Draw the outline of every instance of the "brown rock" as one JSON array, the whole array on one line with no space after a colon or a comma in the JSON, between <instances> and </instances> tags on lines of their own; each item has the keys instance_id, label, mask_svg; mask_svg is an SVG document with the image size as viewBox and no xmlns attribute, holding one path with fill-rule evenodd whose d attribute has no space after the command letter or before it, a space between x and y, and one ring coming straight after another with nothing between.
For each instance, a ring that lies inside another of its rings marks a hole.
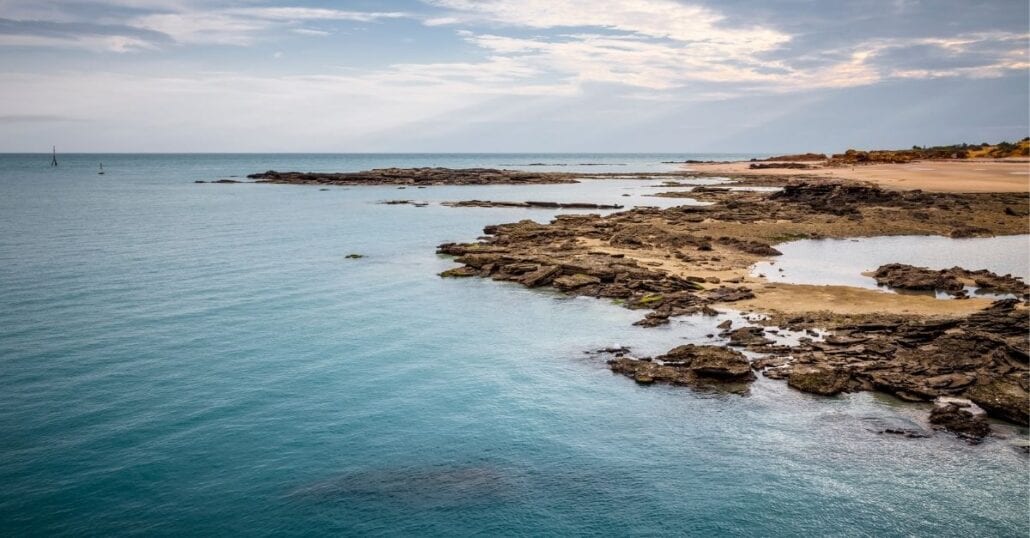
<instances>
[{"instance_id":1,"label":"brown rock","mask_svg":"<svg viewBox=\"0 0 1030 538\"><path fill-rule=\"evenodd\" d=\"M754 376L747 358L741 353L728 348L716 346L701 346L688 344L671 349L667 354L657 357L664 362L687 368L693 371L700 376L734 380L753 380Z\"/></svg>"},{"instance_id":2,"label":"brown rock","mask_svg":"<svg viewBox=\"0 0 1030 538\"><path fill-rule=\"evenodd\" d=\"M526 287L535 287L549 283L556 275L560 273L561 268L556 266L542 266L537 269L526 274L520 280Z\"/></svg>"},{"instance_id":3,"label":"brown rock","mask_svg":"<svg viewBox=\"0 0 1030 538\"><path fill-rule=\"evenodd\" d=\"M978 383L965 392L965 396L992 415L999 417L1024 426L1030 425L1030 395L1020 384L1003 379L997 379L992 381Z\"/></svg>"},{"instance_id":4,"label":"brown rock","mask_svg":"<svg viewBox=\"0 0 1030 538\"><path fill-rule=\"evenodd\" d=\"M581 273L554 278L553 285L560 290L564 291L568 291L588 285L601 283L601 279L594 276Z\"/></svg>"},{"instance_id":5,"label":"brown rock","mask_svg":"<svg viewBox=\"0 0 1030 538\"><path fill-rule=\"evenodd\" d=\"M460 278L477 276L478 272L474 268L467 266L463 266L455 268L449 269L440 273L439 276L447 278Z\"/></svg>"},{"instance_id":6,"label":"brown rock","mask_svg":"<svg viewBox=\"0 0 1030 538\"><path fill-rule=\"evenodd\" d=\"M973 443L977 443L984 437L990 434L991 430L986 418L984 411L968 400L956 398L939 398L931 412L929 422L934 425L935 429L943 429L951 432Z\"/></svg>"},{"instance_id":7,"label":"brown rock","mask_svg":"<svg viewBox=\"0 0 1030 538\"><path fill-rule=\"evenodd\" d=\"M925 268L902 264L887 264L880 267L872 274L878 285L907 290L925 290L929 291L938 290L952 293L961 292L964 286L957 275L946 270L936 271Z\"/></svg>"},{"instance_id":8,"label":"brown rock","mask_svg":"<svg viewBox=\"0 0 1030 538\"><path fill-rule=\"evenodd\" d=\"M848 387L849 375L844 371L830 367L794 366L788 376L788 385L800 391L828 396L838 394Z\"/></svg>"}]
</instances>

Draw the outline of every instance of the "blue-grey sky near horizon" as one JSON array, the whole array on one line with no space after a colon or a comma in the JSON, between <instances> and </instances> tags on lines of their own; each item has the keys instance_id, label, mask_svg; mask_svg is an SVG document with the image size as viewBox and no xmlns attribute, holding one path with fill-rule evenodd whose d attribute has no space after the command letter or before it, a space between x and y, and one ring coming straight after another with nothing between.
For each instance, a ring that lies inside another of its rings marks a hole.
<instances>
[{"instance_id":1,"label":"blue-grey sky near horizon","mask_svg":"<svg viewBox=\"0 0 1030 538\"><path fill-rule=\"evenodd\" d=\"M407 1L189 0L0 0L0 152L45 151L54 143L63 151L182 152L282 151L343 152L462 152L774 152L989 142L1028 136L1029 94L1028 1L890 0L819 1L815 0L411 0Z\"/></svg>"}]
</instances>

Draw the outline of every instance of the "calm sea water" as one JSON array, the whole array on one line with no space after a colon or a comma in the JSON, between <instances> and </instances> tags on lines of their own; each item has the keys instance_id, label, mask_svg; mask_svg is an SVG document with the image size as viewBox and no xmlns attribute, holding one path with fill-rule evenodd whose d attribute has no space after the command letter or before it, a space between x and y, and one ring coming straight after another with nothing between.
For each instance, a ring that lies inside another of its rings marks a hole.
<instances>
[{"instance_id":1,"label":"calm sea water","mask_svg":"<svg viewBox=\"0 0 1030 538\"><path fill-rule=\"evenodd\" d=\"M1000 426L1001 437L974 448L945 435L910 440L874 433L882 424L920 424L926 409L868 393L826 399L798 393L762 378L744 398L668 387L642 387L609 373L587 350L621 343L652 354L687 341L706 342L716 320L686 319L667 328L643 329L630 325L641 315L604 302L569 298L490 281L440 279L435 274L454 265L433 253L439 242L472 239L489 223L553 216L546 211L377 205L384 198L648 201L648 180L533 187L332 188L264 185L195 185L192 181L276 169L343 170L395 165L490 166L536 162L629 164L618 169L664 169L660 161L714 157L692 155L148 155L62 156L60 168L49 169L46 156L6 155L0 163L0 535L482 535L665 534L728 535L1028 535L1028 459L1011 447L1027 430ZM108 174L94 173L100 159Z\"/></svg>"}]
</instances>

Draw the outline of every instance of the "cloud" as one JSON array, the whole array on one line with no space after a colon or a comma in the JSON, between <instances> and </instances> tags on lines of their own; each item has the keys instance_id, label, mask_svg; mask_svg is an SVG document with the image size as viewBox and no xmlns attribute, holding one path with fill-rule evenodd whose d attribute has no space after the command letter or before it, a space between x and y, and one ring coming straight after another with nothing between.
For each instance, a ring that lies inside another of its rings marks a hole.
<instances>
[{"instance_id":1,"label":"cloud","mask_svg":"<svg viewBox=\"0 0 1030 538\"><path fill-rule=\"evenodd\" d=\"M690 92L689 97L734 96L755 92L773 93L870 85L889 78L1002 76L1006 72L1026 70L1027 34L997 32L960 34L923 38L865 38L833 50L794 52L786 48L795 38L783 30L760 25L734 25L728 16L710 8L667 0L630 0L608 1L584 0L425 0L432 5L449 10L448 16L424 21L433 25L454 24L470 27L493 24L496 31L504 28L550 30L549 34L515 37L498 32L484 33L461 29L459 35L494 58L507 58L539 73L581 83L614 83L646 90L647 99L655 99L655 91L675 92L683 99L687 90L704 88L703 93ZM899 66L899 59L919 48L928 49L939 59L964 65L936 68ZM577 29L578 33L557 33L553 30Z\"/></svg>"},{"instance_id":2,"label":"cloud","mask_svg":"<svg viewBox=\"0 0 1030 538\"><path fill-rule=\"evenodd\" d=\"M123 25L86 23L82 22L27 21L7 19L0 19L0 46L31 47L79 48L97 51L128 52L158 48L158 44L168 42L164 34Z\"/></svg>"},{"instance_id":3,"label":"cloud","mask_svg":"<svg viewBox=\"0 0 1030 538\"><path fill-rule=\"evenodd\" d=\"M219 2L176 0L137 1L133 0L107 0L101 3L70 1L62 4L44 0L32 2L24 0L9 0L0 4L7 19L0 19L0 46L79 48L90 50L124 52L138 50L154 50L170 44L247 46L256 43L263 37L287 31L300 35L323 36L329 32L300 26L310 22L357 22L366 23L410 17L407 13L390 11L372 12L310 7L221 7ZM95 24L98 19L111 24Z\"/></svg>"},{"instance_id":4,"label":"cloud","mask_svg":"<svg viewBox=\"0 0 1030 538\"><path fill-rule=\"evenodd\" d=\"M257 35L270 27L267 23L255 19L214 12L183 12L146 15L130 21L135 26L158 32L168 36L177 43L196 44L247 45L253 43Z\"/></svg>"},{"instance_id":5,"label":"cloud","mask_svg":"<svg viewBox=\"0 0 1030 538\"><path fill-rule=\"evenodd\" d=\"M83 121L81 118L48 114L0 114L0 124L31 124L67 122L76 122Z\"/></svg>"},{"instance_id":6,"label":"cloud","mask_svg":"<svg viewBox=\"0 0 1030 538\"><path fill-rule=\"evenodd\" d=\"M508 25L535 28L584 27L604 28L632 33L655 38L666 38L680 42L716 47L724 52L737 53L753 53L771 49L789 40L790 36L776 30L757 26L744 28L726 25L726 16L703 6L685 4L672 0L472 0L428 0L430 4L453 10L462 14L453 18L469 21L479 19Z\"/></svg>"},{"instance_id":7,"label":"cloud","mask_svg":"<svg viewBox=\"0 0 1030 538\"><path fill-rule=\"evenodd\" d=\"M325 36L331 35L331 32L320 30L308 28L294 28L290 30L290 31L296 34L310 36L324 37Z\"/></svg>"},{"instance_id":8,"label":"cloud","mask_svg":"<svg viewBox=\"0 0 1030 538\"><path fill-rule=\"evenodd\" d=\"M364 12L317 8L285 7L264 7L260 8L236 8L217 10L201 10L145 15L131 21L132 25L166 34L178 43L195 44L249 45L257 41L264 34L277 31L281 27L309 21L342 21L369 22L407 17L403 12ZM319 31L295 27L294 32L304 35L317 35Z\"/></svg>"},{"instance_id":9,"label":"cloud","mask_svg":"<svg viewBox=\"0 0 1030 538\"><path fill-rule=\"evenodd\" d=\"M240 8L224 10L223 13L252 18L279 21L328 20L342 20L347 21L370 22L385 19L393 19L410 17L412 15L402 12L372 12L350 11L334 9L293 7L265 7L263 8Z\"/></svg>"},{"instance_id":10,"label":"cloud","mask_svg":"<svg viewBox=\"0 0 1030 538\"><path fill-rule=\"evenodd\" d=\"M510 26L538 29L569 28L590 29L595 31L546 37L514 38L489 34L470 36L468 40L495 53L519 56L550 69L568 74L581 81L618 82L651 89L672 88L689 79L720 80L736 77L746 82L768 78L754 68L761 66L760 55L774 50L791 40L791 36L774 29L758 26L739 27L728 24L726 16L706 7L684 4L671 0L632 0L610 1L576 0L491 0L474 2L469 0L428 0L431 4L454 11L453 21L482 21Z\"/></svg>"}]
</instances>

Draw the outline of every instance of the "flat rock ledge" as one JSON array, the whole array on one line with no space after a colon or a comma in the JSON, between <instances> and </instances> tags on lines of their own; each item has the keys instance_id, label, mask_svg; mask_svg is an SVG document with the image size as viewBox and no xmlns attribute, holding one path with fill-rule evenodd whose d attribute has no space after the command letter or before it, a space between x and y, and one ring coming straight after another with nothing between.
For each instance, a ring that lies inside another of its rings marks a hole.
<instances>
[{"instance_id":1,"label":"flat rock ledge","mask_svg":"<svg viewBox=\"0 0 1030 538\"><path fill-rule=\"evenodd\" d=\"M480 168L461 169L439 168L385 168L359 172L339 173L299 172L279 172L271 170L246 176L260 183L333 185L473 185L508 184L542 184L577 183L570 175L550 173L537 173L507 170Z\"/></svg>"}]
</instances>

